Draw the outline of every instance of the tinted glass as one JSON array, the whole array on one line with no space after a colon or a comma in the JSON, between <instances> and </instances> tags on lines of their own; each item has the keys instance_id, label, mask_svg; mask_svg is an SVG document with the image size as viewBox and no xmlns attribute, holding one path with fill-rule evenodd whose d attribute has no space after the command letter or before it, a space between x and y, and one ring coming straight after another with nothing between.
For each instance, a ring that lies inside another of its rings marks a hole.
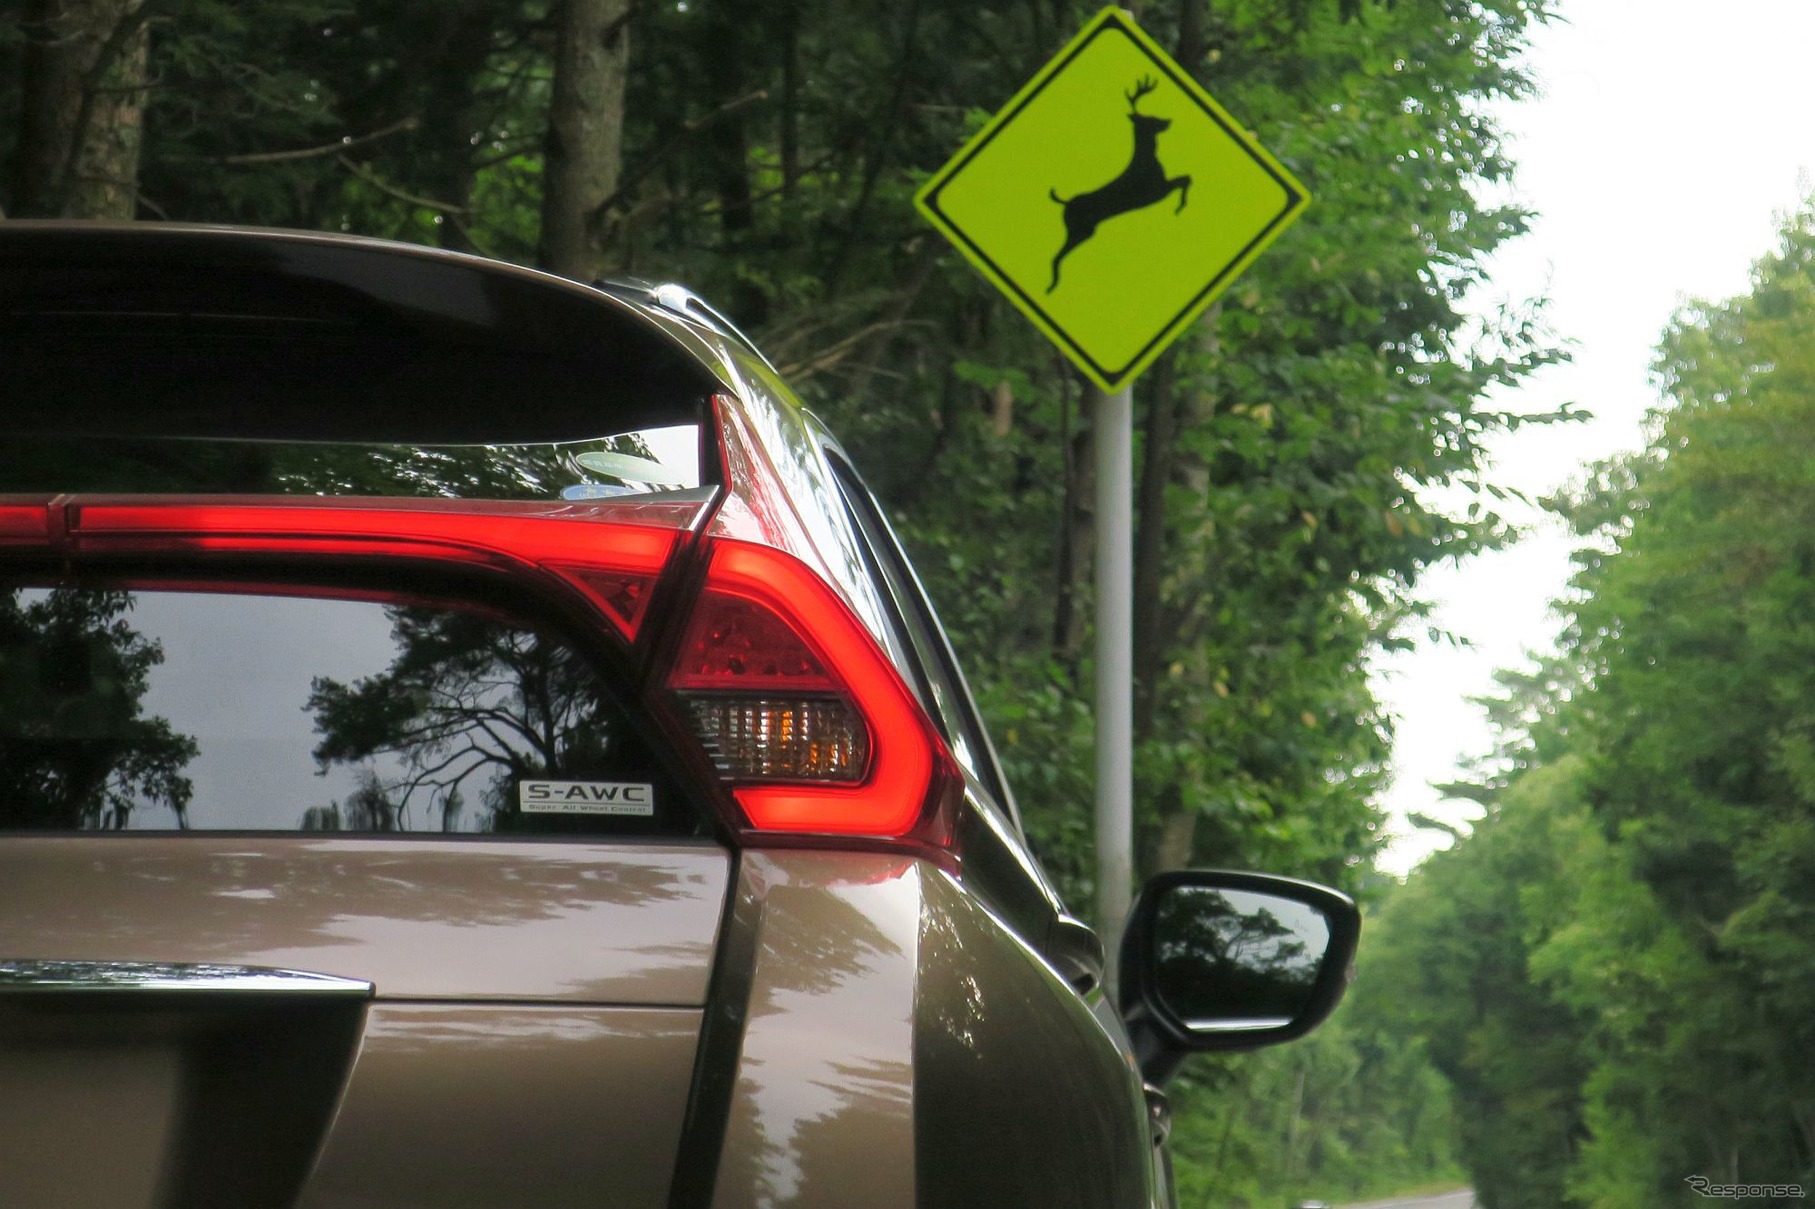
<instances>
[{"instance_id":1,"label":"tinted glass","mask_svg":"<svg viewBox=\"0 0 1815 1209\"><path fill-rule=\"evenodd\" d=\"M696 817L619 707L599 667L565 641L531 624L464 605L340 598L318 591L202 591L0 586L0 830L153 829L489 833L675 834L695 831Z\"/></svg>"},{"instance_id":2,"label":"tinted glass","mask_svg":"<svg viewBox=\"0 0 1815 1209\"><path fill-rule=\"evenodd\" d=\"M1164 1003L1192 1030L1210 1032L1258 1030L1283 1027L1307 1011L1330 944L1331 930L1327 917L1309 905L1279 896L1249 891L1185 885L1170 888L1159 904L1155 920L1156 991Z\"/></svg>"},{"instance_id":3,"label":"tinted glass","mask_svg":"<svg viewBox=\"0 0 1815 1209\"><path fill-rule=\"evenodd\" d=\"M0 492L218 493L497 499L597 499L645 492L696 488L710 483L715 460L700 457L701 425L692 421L615 433L589 440L558 443L467 446L300 443L212 439L165 439L0 433Z\"/></svg>"},{"instance_id":4,"label":"tinted glass","mask_svg":"<svg viewBox=\"0 0 1815 1209\"><path fill-rule=\"evenodd\" d=\"M8 225L0 231L0 397L22 403L0 417L0 431L303 441L488 445L579 440L698 417L719 377L660 321L577 285L492 262L318 236L133 224L113 228Z\"/></svg>"}]
</instances>

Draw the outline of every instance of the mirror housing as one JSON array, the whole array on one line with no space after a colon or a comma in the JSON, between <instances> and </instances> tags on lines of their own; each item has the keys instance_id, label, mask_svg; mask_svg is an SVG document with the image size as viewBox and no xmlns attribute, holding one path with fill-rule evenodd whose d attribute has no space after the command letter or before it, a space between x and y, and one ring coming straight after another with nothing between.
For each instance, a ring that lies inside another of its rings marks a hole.
<instances>
[{"instance_id":1,"label":"mirror housing","mask_svg":"<svg viewBox=\"0 0 1815 1209\"><path fill-rule=\"evenodd\" d=\"M1120 953L1119 984L1121 1011L1146 1079L1163 1085L1191 1052L1247 1050L1296 1039L1329 1017L1349 983L1360 926L1359 908L1343 893L1309 882L1266 874L1189 869L1158 875L1145 884L1127 922Z\"/></svg>"}]
</instances>

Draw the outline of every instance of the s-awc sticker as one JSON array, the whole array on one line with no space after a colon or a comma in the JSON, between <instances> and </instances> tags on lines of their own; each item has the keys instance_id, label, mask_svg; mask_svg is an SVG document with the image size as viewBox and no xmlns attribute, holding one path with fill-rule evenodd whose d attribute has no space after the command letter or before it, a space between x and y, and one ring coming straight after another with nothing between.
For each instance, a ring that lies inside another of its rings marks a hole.
<instances>
[{"instance_id":1,"label":"s-awc sticker","mask_svg":"<svg viewBox=\"0 0 1815 1209\"><path fill-rule=\"evenodd\" d=\"M653 785L645 783L586 781L526 780L518 783L519 808L524 813L579 814L642 817L653 817Z\"/></svg>"}]
</instances>

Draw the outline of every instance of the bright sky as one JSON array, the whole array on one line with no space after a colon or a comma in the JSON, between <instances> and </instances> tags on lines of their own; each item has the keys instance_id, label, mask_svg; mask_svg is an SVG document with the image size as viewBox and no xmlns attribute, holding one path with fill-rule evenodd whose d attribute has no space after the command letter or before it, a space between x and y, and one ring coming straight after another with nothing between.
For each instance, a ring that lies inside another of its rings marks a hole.
<instances>
[{"instance_id":1,"label":"bright sky","mask_svg":"<svg viewBox=\"0 0 1815 1209\"><path fill-rule=\"evenodd\" d=\"M1563 21L1539 32L1530 59L1542 89L1538 99L1498 109L1519 166L1515 193L1538 213L1533 231L1492 262L1493 281L1475 302L1478 310L1546 294L1550 324L1574 346L1574 363L1546 370L1509 401L1517 410L1542 411L1571 400L1596 415L1592 423L1526 431L1498 444L1496 481L1538 497L1580 477L1583 464L1641 444L1644 414L1660 401L1647 371L1660 332L1684 299L1726 297L1746 290L1750 263L1771 247L1777 217L1808 192L1815 167L1815 109L1809 102L1810 48L1815 46L1815 0L1562 0ZM1530 538L1508 551L1437 570L1424 583L1442 626L1474 643L1472 650L1424 644L1377 666L1376 687L1398 720L1395 783L1386 801L1397 819L1408 809L1455 821L1476 813L1469 803L1442 802L1429 783L1453 779L1459 763L1492 746L1481 712L1466 699L1491 691L1493 671L1553 645L1560 620L1547 605L1565 589L1570 541L1559 529L1540 520ZM1436 833L1403 831L1381 864L1400 873L1447 839Z\"/></svg>"}]
</instances>

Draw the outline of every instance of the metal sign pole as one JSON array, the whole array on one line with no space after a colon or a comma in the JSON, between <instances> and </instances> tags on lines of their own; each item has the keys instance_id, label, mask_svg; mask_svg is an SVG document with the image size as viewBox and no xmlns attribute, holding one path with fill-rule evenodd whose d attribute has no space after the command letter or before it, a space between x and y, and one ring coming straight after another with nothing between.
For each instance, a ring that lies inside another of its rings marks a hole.
<instances>
[{"instance_id":1,"label":"metal sign pole","mask_svg":"<svg viewBox=\"0 0 1815 1209\"><path fill-rule=\"evenodd\" d=\"M1099 931L1110 959L1109 973L1113 976L1122 928L1131 902L1132 864L1132 525L1132 388L1127 386L1116 392L1097 392L1095 422L1096 502L1096 642L1095 685L1097 898Z\"/></svg>"}]
</instances>

